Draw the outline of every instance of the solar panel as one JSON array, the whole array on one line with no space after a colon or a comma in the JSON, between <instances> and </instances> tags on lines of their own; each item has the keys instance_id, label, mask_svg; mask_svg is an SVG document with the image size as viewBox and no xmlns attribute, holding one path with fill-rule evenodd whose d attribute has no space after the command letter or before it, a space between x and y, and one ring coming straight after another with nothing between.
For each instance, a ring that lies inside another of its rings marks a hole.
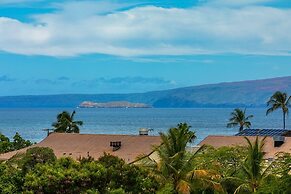
<instances>
[{"instance_id":1,"label":"solar panel","mask_svg":"<svg viewBox=\"0 0 291 194\"><path fill-rule=\"evenodd\" d=\"M288 132L290 132L290 130L284 129L244 129L244 130L236 134L235 136L281 136Z\"/></svg>"}]
</instances>

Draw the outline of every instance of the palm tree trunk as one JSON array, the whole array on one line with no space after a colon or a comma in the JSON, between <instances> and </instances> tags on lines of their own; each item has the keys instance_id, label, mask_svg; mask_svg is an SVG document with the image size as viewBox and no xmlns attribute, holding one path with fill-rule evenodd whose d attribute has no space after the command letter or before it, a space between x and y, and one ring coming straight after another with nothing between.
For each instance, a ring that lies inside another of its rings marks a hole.
<instances>
[{"instance_id":1,"label":"palm tree trunk","mask_svg":"<svg viewBox=\"0 0 291 194\"><path fill-rule=\"evenodd\" d=\"M286 125L285 121L286 117L286 114L283 110L283 129L285 129L285 125Z\"/></svg>"},{"instance_id":2,"label":"palm tree trunk","mask_svg":"<svg viewBox=\"0 0 291 194\"><path fill-rule=\"evenodd\" d=\"M239 129L239 132L242 132L244 127L242 124Z\"/></svg>"}]
</instances>

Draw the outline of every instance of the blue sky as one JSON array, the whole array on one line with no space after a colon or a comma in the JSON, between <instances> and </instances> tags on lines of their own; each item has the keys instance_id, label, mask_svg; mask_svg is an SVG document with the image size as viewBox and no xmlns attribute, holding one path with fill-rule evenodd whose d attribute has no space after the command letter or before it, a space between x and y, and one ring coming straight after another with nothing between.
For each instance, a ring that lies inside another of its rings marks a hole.
<instances>
[{"instance_id":1,"label":"blue sky","mask_svg":"<svg viewBox=\"0 0 291 194\"><path fill-rule=\"evenodd\" d=\"M32 94L91 93L118 93L141 92L212 83L270 78L291 75L291 3L285 0L166 0L78 1L10 0L0 0L0 96Z\"/></svg>"}]
</instances>

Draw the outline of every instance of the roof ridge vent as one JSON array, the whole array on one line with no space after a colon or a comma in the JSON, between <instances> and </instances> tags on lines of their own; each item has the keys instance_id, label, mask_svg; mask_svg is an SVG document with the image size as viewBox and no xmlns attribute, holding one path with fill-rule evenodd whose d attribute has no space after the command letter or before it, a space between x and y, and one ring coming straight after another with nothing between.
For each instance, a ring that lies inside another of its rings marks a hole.
<instances>
[{"instance_id":1,"label":"roof ridge vent","mask_svg":"<svg viewBox=\"0 0 291 194\"><path fill-rule=\"evenodd\" d=\"M284 145L285 137L283 136L273 136L274 146L275 147L280 147L283 143Z\"/></svg>"},{"instance_id":2,"label":"roof ridge vent","mask_svg":"<svg viewBox=\"0 0 291 194\"><path fill-rule=\"evenodd\" d=\"M114 148L113 149L113 151L116 151L120 149L121 147L121 141L110 141L110 147Z\"/></svg>"}]
</instances>

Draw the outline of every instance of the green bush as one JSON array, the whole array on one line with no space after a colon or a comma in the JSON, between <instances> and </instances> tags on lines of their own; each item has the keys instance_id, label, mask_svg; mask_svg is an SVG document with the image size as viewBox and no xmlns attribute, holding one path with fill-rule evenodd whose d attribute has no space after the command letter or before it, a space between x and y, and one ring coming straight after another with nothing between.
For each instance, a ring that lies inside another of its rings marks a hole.
<instances>
[{"instance_id":1,"label":"green bush","mask_svg":"<svg viewBox=\"0 0 291 194\"><path fill-rule=\"evenodd\" d=\"M98 183L99 188L102 184L103 186L102 181L104 177L105 169L104 167L96 162L92 162L82 165L72 159L68 158L61 158L56 163L48 164L50 163L36 165L34 169L26 174L25 179L24 187L26 191L31 191L35 193L73 193L80 193L95 187L94 183Z\"/></svg>"},{"instance_id":2,"label":"green bush","mask_svg":"<svg viewBox=\"0 0 291 194\"><path fill-rule=\"evenodd\" d=\"M3 194L19 193L23 184L23 176L21 171L15 168L4 163L0 163L0 193Z\"/></svg>"},{"instance_id":3,"label":"green bush","mask_svg":"<svg viewBox=\"0 0 291 194\"><path fill-rule=\"evenodd\" d=\"M56 161L56 157L52 149L51 148L41 147L34 147L27 150L26 153L21 160L22 170L25 172L27 172L35 167L36 164L39 164L52 163Z\"/></svg>"}]
</instances>

